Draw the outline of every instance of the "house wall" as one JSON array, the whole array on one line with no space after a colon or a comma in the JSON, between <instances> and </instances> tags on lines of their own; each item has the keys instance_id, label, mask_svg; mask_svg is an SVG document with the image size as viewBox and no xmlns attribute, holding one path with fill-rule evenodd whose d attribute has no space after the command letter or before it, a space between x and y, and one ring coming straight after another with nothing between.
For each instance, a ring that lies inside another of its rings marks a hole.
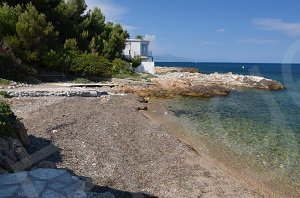
<instances>
[{"instance_id":1,"label":"house wall","mask_svg":"<svg viewBox=\"0 0 300 198\"><path fill-rule=\"evenodd\" d=\"M140 56L141 54L141 42L129 42L125 44L127 45L126 46L124 50L123 51L123 52L125 56L131 56L129 57L134 58L136 56Z\"/></svg>"},{"instance_id":2,"label":"house wall","mask_svg":"<svg viewBox=\"0 0 300 198\"><path fill-rule=\"evenodd\" d=\"M134 72L147 73L154 74L154 62L142 62L141 65L134 69L136 71Z\"/></svg>"},{"instance_id":3,"label":"house wall","mask_svg":"<svg viewBox=\"0 0 300 198\"><path fill-rule=\"evenodd\" d=\"M142 49L142 44L148 45L147 46L147 52L148 50L149 41L146 41L138 40L136 41L130 41L126 42L126 45L124 51L123 49L123 54L126 56L133 58L136 56L141 56L142 51L141 47Z\"/></svg>"}]
</instances>

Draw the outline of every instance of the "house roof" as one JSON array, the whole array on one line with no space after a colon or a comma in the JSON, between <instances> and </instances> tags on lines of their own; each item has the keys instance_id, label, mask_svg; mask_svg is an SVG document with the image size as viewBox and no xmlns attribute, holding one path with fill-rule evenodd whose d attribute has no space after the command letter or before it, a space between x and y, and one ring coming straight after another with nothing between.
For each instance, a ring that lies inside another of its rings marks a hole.
<instances>
[{"instance_id":1,"label":"house roof","mask_svg":"<svg viewBox=\"0 0 300 198\"><path fill-rule=\"evenodd\" d=\"M148 43L151 41L140 39L126 39L126 42L144 42Z\"/></svg>"}]
</instances>

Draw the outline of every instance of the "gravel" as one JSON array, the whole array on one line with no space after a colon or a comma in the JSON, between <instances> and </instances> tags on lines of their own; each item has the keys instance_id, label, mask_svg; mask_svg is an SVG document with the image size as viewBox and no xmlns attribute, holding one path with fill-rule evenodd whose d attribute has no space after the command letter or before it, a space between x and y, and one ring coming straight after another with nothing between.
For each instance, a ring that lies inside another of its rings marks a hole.
<instances>
[{"instance_id":1,"label":"gravel","mask_svg":"<svg viewBox=\"0 0 300 198\"><path fill-rule=\"evenodd\" d=\"M88 97L69 97L13 98L9 100L13 107L13 111L20 117L22 117L29 134L36 139L51 141L61 149L57 163L58 167L71 169L78 175L91 177L96 185L105 186L123 191L136 192L142 192L161 197L263 197L254 188L234 178L216 167L200 154L198 154L184 144L167 128L159 122L150 119L137 109L141 104L135 96L122 96Z\"/></svg>"}]
</instances>

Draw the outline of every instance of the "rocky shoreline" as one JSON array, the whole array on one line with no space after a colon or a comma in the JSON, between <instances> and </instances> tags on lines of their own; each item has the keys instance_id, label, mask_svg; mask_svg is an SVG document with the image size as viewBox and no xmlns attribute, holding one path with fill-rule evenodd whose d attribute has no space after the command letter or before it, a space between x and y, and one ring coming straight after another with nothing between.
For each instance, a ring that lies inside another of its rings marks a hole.
<instances>
[{"instance_id":1,"label":"rocky shoreline","mask_svg":"<svg viewBox=\"0 0 300 198\"><path fill-rule=\"evenodd\" d=\"M146 98L169 98L179 96L185 96L202 97L207 98L217 96L227 96L231 90L240 89L261 89L275 91L285 89L285 88L281 83L274 80L257 76L241 75L229 73L221 74L217 73L209 74L204 74L197 72L197 70L193 68L179 68L155 67L156 74L149 78L141 80L119 79L113 78L112 80L113 86L102 87L106 84L111 86L112 84L108 83L100 84L102 83L85 84L87 85L82 84L78 87L73 83L50 83L34 85L20 84L14 83L3 90L8 97L44 97L51 96L74 97L78 96L83 97L98 97L104 95L125 93L125 94L129 93Z\"/></svg>"},{"instance_id":2,"label":"rocky shoreline","mask_svg":"<svg viewBox=\"0 0 300 198\"><path fill-rule=\"evenodd\" d=\"M147 117L137 109L144 101L134 96L129 95L125 96L91 97L88 98L78 97L18 97L7 99L13 110L22 120L27 128L31 143L28 151L31 156L40 151L48 148L50 142L58 148L56 155L44 156L43 163L37 163L37 168L47 168L54 163L57 167L74 171L74 175L80 175L92 179L94 186L92 190L94 197L132 197L136 196L145 197L209 197L213 196L226 197L261 197L264 193L224 172L208 160L200 153L196 152L187 145L180 141L176 135L161 123ZM55 190L65 196L62 188ZM77 190L82 193L83 186ZM44 188L47 193L49 188ZM88 191L83 195L89 195ZM135 192L144 192L138 194Z\"/></svg>"},{"instance_id":3,"label":"rocky shoreline","mask_svg":"<svg viewBox=\"0 0 300 198\"><path fill-rule=\"evenodd\" d=\"M139 96L146 97L165 98L177 96L211 97L218 96L225 96L229 94L231 90L238 89L244 89L246 88L272 90L281 90L286 88L282 84L274 80L268 79L262 77L245 75L239 75L230 73L222 74L217 73L209 74L203 74L198 72L192 68L177 68L155 67L157 75L149 80L152 84L140 83L141 84L136 83L132 84L126 81L117 88L118 92L128 93L132 93Z\"/></svg>"},{"instance_id":4,"label":"rocky shoreline","mask_svg":"<svg viewBox=\"0 0 300 198\"><path fill-rule=\"evenodd\" d=\"M180 140L175 134L157 120L146 117L140 111L148 110L148 98L166 98L178 96L208 97L228 95L231 90L249 88L273 90L279 90L284 89L283 85L276 81L260 77L229 74L202 74L193 69L170 69L162 68L158 74L147 80L136 81L125 79L112 79L116 86L99 86L94 84L77 87L70 83L55 83L33 85L21 84L15 84L4 89L6 100L11 106L15 114L22 120L18 127L18 132L9 138L0 138L0 192L4 191L10 195L23 194L24 187L14 180L8 184L4 182L9 178L22 178L27 181L36 182L36 188L32 188L33 194L38 192L38 196L45 195L59 195L63 197L76 194L77 197L132 197L136 195L143 197L155 197L151 195L162 197L208 197L212 196L231 197L251 197L272 196L268 192L264 192L237 179L219 169L202 155ZM52 179L50 172L61 175L67 178L73 178L73 183L78 183L79 187L68 193L64 190L71 186ZM36 171L41 173L35 177L30 176ZM86 185L94 185L88 190L84 190ZM67 170L73 170L67 173L56 168ZM18 172L12 175L7 172ZM50 176L43 179L43 175ZM138 97L126 93L132 93ZM136 194L135 192L146 192Z\"/></svg>"}]
</instances>

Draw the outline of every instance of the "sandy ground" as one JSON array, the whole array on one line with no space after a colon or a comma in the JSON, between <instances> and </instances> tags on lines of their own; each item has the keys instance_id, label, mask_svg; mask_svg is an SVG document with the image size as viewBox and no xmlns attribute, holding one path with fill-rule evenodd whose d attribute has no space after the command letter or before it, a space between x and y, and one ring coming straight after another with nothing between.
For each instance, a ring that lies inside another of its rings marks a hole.
<instances>
[{"instance_id":1,"label":"sandy ground","mask_svg":"<svg viewBox=\"0 0 300 198\"><path fill-rule=\"evenodd\" d=\"M76 97L72 98L56 97L26 98L13 98L8 100L17 116L21 118L27 128L30 135L39 140L51 141L60 148L60 154L53 157L59 167L69 168L79 175L91 177L96 185L109 187L115 189L132 192L142 192L160 197L272 197L261 192L223 171L204 157L179 140L177 136L158 119L151 119L142 112L137 110L137 106L144 105L137 101L137 97L129 96L111 96L96 98L88 98ZM37 142L32 146L43 147Z\"/></svg>"}]
</instances>

